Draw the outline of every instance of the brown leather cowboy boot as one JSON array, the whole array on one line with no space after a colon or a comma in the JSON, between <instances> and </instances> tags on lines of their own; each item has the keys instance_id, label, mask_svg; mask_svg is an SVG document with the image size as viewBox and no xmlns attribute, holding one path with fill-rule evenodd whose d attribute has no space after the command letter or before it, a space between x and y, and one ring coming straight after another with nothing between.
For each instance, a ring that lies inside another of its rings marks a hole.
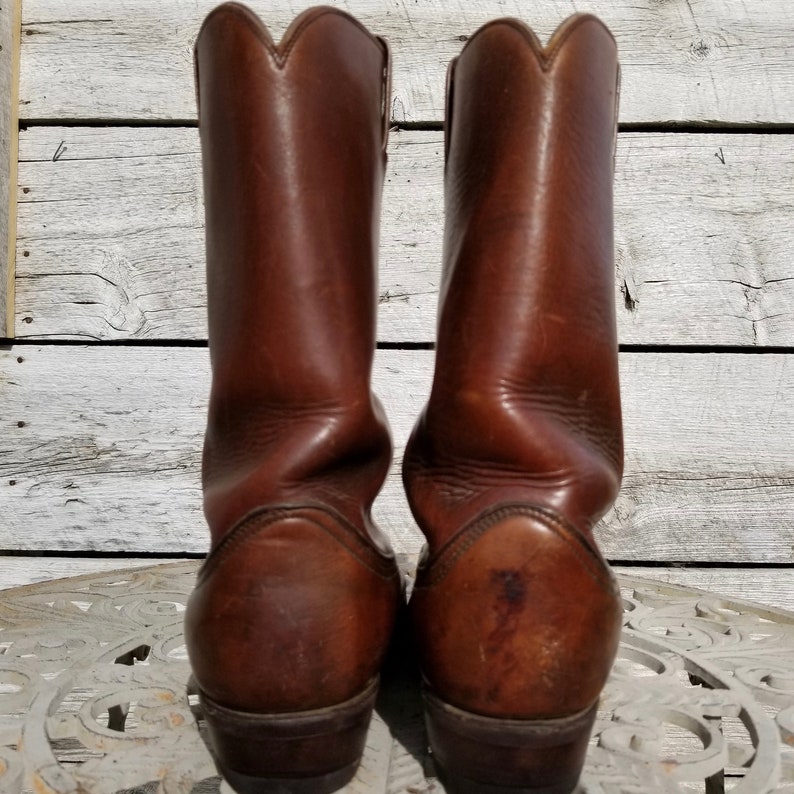
<instances>
[{"instance_id":1,"label":"brown leather cowboy boot","mask_svg":"<svg viewBox=\"0 0 794 794\"><path fill-rule=\"evenodd\" d=\"M614 306L612 187L618 71L615 43L609 31L593 16L577 15L564 22L545 49L527 27L514 19L497 20L479 29L450 68L447 105L446 228L435 378L429 402L413 433L404 460L404 480L413 513L428 541L411 604L426 691L426 713L430 742L450 792L526 791L570 792L581 770L598 699L616 653L622 611L615 582L593 539L592 529L617 496L622 470L622 439Z\"/></svg>"},{"instance_id":2,"label":"brown leather cowboy boot","mask_svg":"<svg viewBox=\"0 0 794 794\"><path fill-rule=\"evenodd\" d=\"M203 462L204 510L211 532L211 549L188 605L185 628L189 655L220 770L239 792L334 790L352 776L360 759L377 686L378 673L401 596L401 580L390 546L371 522L370 507L386 475L391 455L390 435L379 403L370 390L376 305L375 264L380 196L384 172L388 98L388 49L350 16L333 8L314 8L298 16L277 47L262 24L246 7L231 2L214 9L203 25L195 48L205 192L209 331L212 383Z\"/></svg>"}]
</instances>

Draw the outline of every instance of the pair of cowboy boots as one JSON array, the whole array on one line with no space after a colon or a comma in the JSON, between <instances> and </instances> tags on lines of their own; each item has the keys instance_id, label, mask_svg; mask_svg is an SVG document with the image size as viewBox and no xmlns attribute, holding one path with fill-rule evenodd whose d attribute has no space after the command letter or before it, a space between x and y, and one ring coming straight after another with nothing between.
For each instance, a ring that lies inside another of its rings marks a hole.
<instances>
[{"instance_id":1,"label":"pair of cowboy boots","mask_svg":"<svg viewBox=\"0 0 794 794\"><path fill-rule=\"evenodd\" d=\"M511 19L489 22L470 39L449 70L446 128L446 227L433 392L407 446L402 471L410 507L428 542L409 607L424 679L426 723L437 765L450 792L570 792L579 777L599 695L617 648L621 610L615 582L593 539L592 527L614 501L621 477L622 445L614 308L612 190L618 69L614 39L595 17L580 14L564 22L545 49L527 27ZM330 792L351 778L361 757L381 665L403 597L402 580L388 543L373 523L369 510L390 466L391 444L386 419L369 385L375 337L377 231L390 108L388 46L349 15L332 8L313 8L297 18L278 46L250 10L229 2L208 15L195 47L205 191L210 353L213 377L203 461L204 506L213 541L185 616L189 654L219 768L238 792Z\"/></svg>"}]
</instances>

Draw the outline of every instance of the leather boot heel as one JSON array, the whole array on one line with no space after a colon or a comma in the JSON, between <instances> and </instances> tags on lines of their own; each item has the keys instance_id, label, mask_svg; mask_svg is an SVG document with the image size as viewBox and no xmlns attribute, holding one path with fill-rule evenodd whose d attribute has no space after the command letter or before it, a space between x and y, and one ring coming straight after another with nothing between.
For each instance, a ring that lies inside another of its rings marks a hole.
<instances>
[{"instance_id":1,"label":"leather boot heel","mask_svg":"<svg viewBox=\"0 0 794 794\"><path fill-rule=\"evenodd\" d=\"M214 702L201 691L199 696L219 770L238 794L324 794L338 790L354 776L364 749L370 719L378 687L376 678L362 693L341 704L316 710L283 714L258 714L229 709Z\"/></svg>"},{"instance_id":2,"label":"leather boot heel","mask_svg":"<svg viewBox=\"0 0 794 794\"><path fill-rule=\"evenodd\" d=\"M425 689L425 718L439 776L448 794L570 794L575 788L584 763L590 734L597 710L597 705L568 717L535 721L492 718L461 710L441 700Z\"/></svg>"}]
</instances>

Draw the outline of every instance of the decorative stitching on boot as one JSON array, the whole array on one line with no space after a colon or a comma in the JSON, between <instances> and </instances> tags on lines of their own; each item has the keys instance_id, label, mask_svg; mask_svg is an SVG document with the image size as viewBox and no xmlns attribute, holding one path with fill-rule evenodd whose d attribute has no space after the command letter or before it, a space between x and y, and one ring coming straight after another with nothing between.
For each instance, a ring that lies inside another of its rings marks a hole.
<instances>
[{"instance_id":1,"label":"decorative stitching on boot","mask_svg":"<svg viewBox=\"0 0 794 794\"><path fill-rule=\"evenodd\" d=\"M537 60L542 71L549 72L564 44L570 37L574 31L587 21L594 21L608 34L612 41L616 44L614 36L607 26L597 17L588 13L579 13L569 17L560 24L549 39L548 43L545 47L533 30L521 20L509 17L493 20L483 25L468 41L461 52L461 56L470 43L481 33L491 27L499 25L509 26L524 37Z\"/></svg>"},{"instance_id":2,"label":"decorative stitching on boot","mask_svg":"<svg viewBox=\"0 0 794 794\"><path fill-rule=\"evenodd\" d=\"M267 27L257 15L248 8L240 3L232 2L217 7L207 15L199 31L196 41L198 43L205 28L213 17L221 13L232 12L245 19L250 26L253 32L271 56L279 69L283 68L291 52L296 45L303 31L315 21L328 14L339 16L351 22L374 44L382 51L382 47L375 36L360 22L354 17L340 9L329 7L308 9L296 17L296 21L300 20L298 25L292 30L287 31L288 36L277 43L273 39Z\"/></svg>"},{"instance_id":3,"label":"decorative stitching on boot","mask_svg":"<svg viewBox=\"0 0 794 794\"><path fill-rule=\"evenodd\" d=\"M533 505L517 503L499 505L484 512L461 530L428 559L427 563L418 570L416 588L429 587L437 584L448 575L457 561L491 528L505 519L518 515L529 516L553 530L558 537L565 541L594 581L607 592L613 595L616 591L616 583L609 568L598 553L574 526L549 509Z\"/></svg>"},{"instance_id":4,"label":"decorative stitching on boot","mask_svg":"<svg viewBox=\"0 0 794 794\"><path fill-rule=\"evenodd\" d=\"M365 541L354 527L341 516L323 506L308 503L296 505L281 505L258 508L248 514L229 531L218 545L209 554L198 572L198 581L201 581L223 562L235 549L260 531L283 519L298 517L314 525L350 552L366 569L382 578L388 579L399 574L394 556L386 557ZM326 525L312 512L331 519L330 526Z\"/></svg>"}]
</instances>

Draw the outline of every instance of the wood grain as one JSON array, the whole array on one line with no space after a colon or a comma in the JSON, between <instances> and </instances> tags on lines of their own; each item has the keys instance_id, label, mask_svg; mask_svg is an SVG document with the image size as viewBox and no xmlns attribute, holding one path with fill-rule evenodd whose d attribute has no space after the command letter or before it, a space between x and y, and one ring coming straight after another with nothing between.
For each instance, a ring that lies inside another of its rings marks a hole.
<instances>
[{"instance_id":1,"label":"wood grain","mask_svg":"<svg viewBox=\"0 0 794 794\"><path fill-rule=\"evenodd\" d=\"M16 325L18 336L39 338L192 340L206 338L202 192L197 131L190 128L32 128L21 135ZM619 136L616 170L616 294L620 341L626 345L794 345L794 223L794 148L786 135L625 133ZM443 218L441 132L406 131L392 134L381 231L379 339L390 342L429 342L434 336Z\"/></svg>"},{"instance_id":2,"label":"wood grain","mask_svg":"<svg viewBox=\"0 0 794 794\"><path fill-rule=\"evenodd\" d=\"M20 12L20 0L0 0L0 338L14 336L14 267L16 220L16 184L17 178L19 58L21 17Z\"/></svg>"},{"instance_id":3,"label":"wood grain","mask_svg":"<svg viewBox=\"0 0 794 794\"><path fill-rule=\"evenodd\" d=\"M68 551L194 553L206 550L207 537L200 509L199 465L208 381L208 352L199 348L30 346L0 351L0 392L4 408L4 431L0 437L0 496L4 519L0 527L0 549ZM626 471L622 493L597 535L610 559L790 564L794 542L794 477L791 460L791 433L794 405L787 397L794 388L794 355L625 354L620 359L626 434ZM384 350L377 354L374 383L391 419L397 447L391 474L376 505L375 515L400 553L417 553L423 541L411 519L400 484L399 463L402 446L427 396L432 367L432 352Z\"/></svg>"},{"instance_id":4,"label":"wood grain","mask_svg":"<svg viewBox=\"0 0 794 794\"><path fill-rule=\"evenodd\" d=\"M508 15L525 19L545 41L560 22L575 10L596 12L612 29L618 42L622 66L621 121L630 123L737 124L793 123L794 119L794 75L790 66L794 52L794 6L787 0L765 0L749 6L740 0L671 0L664 2L625 0L547 0L529 6L520 0L475 0L465 3L440 3L435 0L348 0L332 0L332 4L347 8L374 32L389 39L394 53L394 87L391 116L398 122L438 122L442 119L446 64L459 53L465 39L487 20ZM23 23L22 115L25 119L190 120L195 118L191 49L202 19L217 0L138 0L134 4L111 0L25 0ZM251 7L261 14L278 39L298 10L290 0L248 0Z\"/></svg>"}]
</instances>

